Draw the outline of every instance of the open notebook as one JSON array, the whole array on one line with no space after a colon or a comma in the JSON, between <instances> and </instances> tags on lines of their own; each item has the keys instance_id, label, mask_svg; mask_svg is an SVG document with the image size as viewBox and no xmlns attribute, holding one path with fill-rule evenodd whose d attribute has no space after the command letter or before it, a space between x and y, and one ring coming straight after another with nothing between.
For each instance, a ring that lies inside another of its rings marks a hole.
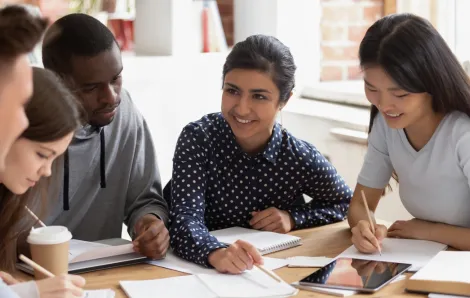
<instances>
[{"instance_id":1,"label":"open notebook","mask_svg":"<svg viewBox=\"0 0 470 298\"><path fill-rule=\"evenodd\" d=\"M72 239L70 242L69 255L69 273L76 274L127 265L142 263L148 260L146 257L134 252L131 244L127 240L119 239L109 239L108 241L111 245L95 242L90 242ZM29 274L33 274L33 269L28 265L22 262L17 263L17 268Z\"/></svg>"},{"instance_id":2,"label":"open notebook","mask_svg":"<svg viewBox=\"0 0 470 298\"><path fill-rule=\"evenodd\" d=\"M466 251L444 251L437 254L432 260L409 279L406 284L406 290L429 293L436 293L467 296L470 295L470 252Z\"/></svg>"},{"instance_id":3,"label":"open notebook","mask_svg":"<svg viewBox=\"0 0 470 298\"><path fill-rule=\"evenodd\" d=\"M301 245L301 238L291 235L250 229L238 227L233 227L214 231L210 232L214 236L222 243L231 244L239 240L243 240L250 243L258 249L261 254L267 254L278 251Z\"/></svg>"},{"instance_id":4,"label":"open notebook","mask_svg":"<svg viewBox=\"0 0 470 298\"><path fill-rule=\"evenodd\" d=\"M121 281L120 284L127 296L131 298L152 298L156 297L175 298L189 297L194 298L246 298L289 297L297 294L298 290L284 282L278 282L257 268L254 268L239 275L221 274L217 275L209 274L202 274L176 277L152 280L136 281Z\"/></svg>"}]
</instances>

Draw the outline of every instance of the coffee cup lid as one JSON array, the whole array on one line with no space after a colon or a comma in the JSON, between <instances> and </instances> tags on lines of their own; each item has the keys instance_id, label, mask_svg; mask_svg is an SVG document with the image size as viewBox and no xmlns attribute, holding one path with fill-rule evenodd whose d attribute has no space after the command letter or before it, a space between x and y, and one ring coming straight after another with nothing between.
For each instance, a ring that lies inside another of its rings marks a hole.
<instances>
[{"instance_id":1,"label":"coffee cup lid","mask_svg":"<svg viewBox=\"0 0 470 298\"><path fill-rule=\"evenodd\" d=\"M27 241L29 244L46 245L58 244L61 243L66 242L72 239L72 235L66 227L62 226L46 226L48 227L43 227L32 230L28 236Z\"/></svg>"}]
</instances>

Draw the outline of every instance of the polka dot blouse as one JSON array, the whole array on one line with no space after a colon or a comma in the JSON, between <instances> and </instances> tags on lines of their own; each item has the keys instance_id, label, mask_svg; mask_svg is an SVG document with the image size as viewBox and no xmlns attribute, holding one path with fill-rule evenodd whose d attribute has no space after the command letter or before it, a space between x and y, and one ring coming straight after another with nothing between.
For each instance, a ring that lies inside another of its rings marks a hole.
<instances>
[{"instance_id":1,"label":"polka dot blouse","mask_svg":"<svg viewBox=\"0 0 470 298\"><path fill-rule=\"evenodd\" d=\"M218 248L227 247L210 234L208 231L236 226L250 228L251 212L263 210L272 207L288 211L295 221L295 230L338 222L345 219L352 192L330 163L312 145L294 137L278 124L275 125L271 139L263 152L255 156L250 156L243 152L237 143L228 124L220 113L206 115L198 121L188 124L183 130L178 140L173 162L170 236L172 247L177 254L186 259L205 266L210 266L207 261L209 253ZM295 200L304 193L313 198L309 203L294 204Z\"/></svg>"}]
</instances>

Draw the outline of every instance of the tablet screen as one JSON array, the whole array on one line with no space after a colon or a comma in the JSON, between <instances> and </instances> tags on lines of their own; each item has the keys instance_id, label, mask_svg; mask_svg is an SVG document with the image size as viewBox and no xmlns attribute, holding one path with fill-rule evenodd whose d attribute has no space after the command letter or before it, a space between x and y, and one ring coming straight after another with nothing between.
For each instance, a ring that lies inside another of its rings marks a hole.
<instances>
[{"instance_id":1,"label":"tablet screen","mask_svg":"<svg viewBox=\"0 0 470 298\"><path fill-rule=\"evenodd\" d=\"M398 275L400 275L411 266L408 264L364 260L347 258L338 258L300 281L300 284L306 285L317 286L325 285L331 287L362 289L369 289L371 290L379 288Z\"/></svg>"}]
</instances>

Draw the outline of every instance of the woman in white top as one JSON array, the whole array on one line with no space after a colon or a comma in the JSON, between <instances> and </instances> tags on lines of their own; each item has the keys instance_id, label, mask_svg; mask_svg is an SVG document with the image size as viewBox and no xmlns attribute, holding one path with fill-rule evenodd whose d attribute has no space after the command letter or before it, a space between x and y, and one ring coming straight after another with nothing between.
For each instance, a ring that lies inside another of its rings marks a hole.
<instances>
[{"instance_id":1,"label":"woman in white top","mask_svg":"<svg viewBox=\"0 0 470 298\"><path fill-rule=\"evenodd\" d=\"M11 6L0 10L0 176L0 270L13 269L16 259L16 237L20 221L24 216L24 204L36 203L34 199L40 188L28 189L42 176L49 176L52 162L67 146L78 123L78 109L70 92L61 85L59 79L50 75L37 82L41 88L35 88L32 100L28 103L33 92L32 73L27 56L41 37L47 25L47 21L29 14L25 8L18 6ZM23 283L19 283L7 273L0 271L0 297L5 298L29 297L27 298L81 297L83 293L82 288L85 282L81 277L67 275ZM54 150L54 154L42 146ZM28 129L28 119L31 124ZM40 185L44 181L38 181Z\"/></svg>"},{"instance_id":2,"label":"woman in white top","mask_svg":"<svg viewBox=\"0 0 470 298\"><path fill-rule=\"evenodd\" d=\"M352 241L357 249L365 253L376 252L385 236L436 241L463 250L470 250L470 84L467 75L443 39L428 21L410 14L396 14L382 18L369 28L360 46L359 55L364 78L366 96L372 105L367 153L358 180L348 214L348 220L352 230ZM365 193L372 216L387 185L392 177L400 183L399 193L404 206L415 218L408 221L397 221L387 229L384 225L375 224L375 234L373 234L362 200L361 191Z\"/></svg>"}]
</instances>

